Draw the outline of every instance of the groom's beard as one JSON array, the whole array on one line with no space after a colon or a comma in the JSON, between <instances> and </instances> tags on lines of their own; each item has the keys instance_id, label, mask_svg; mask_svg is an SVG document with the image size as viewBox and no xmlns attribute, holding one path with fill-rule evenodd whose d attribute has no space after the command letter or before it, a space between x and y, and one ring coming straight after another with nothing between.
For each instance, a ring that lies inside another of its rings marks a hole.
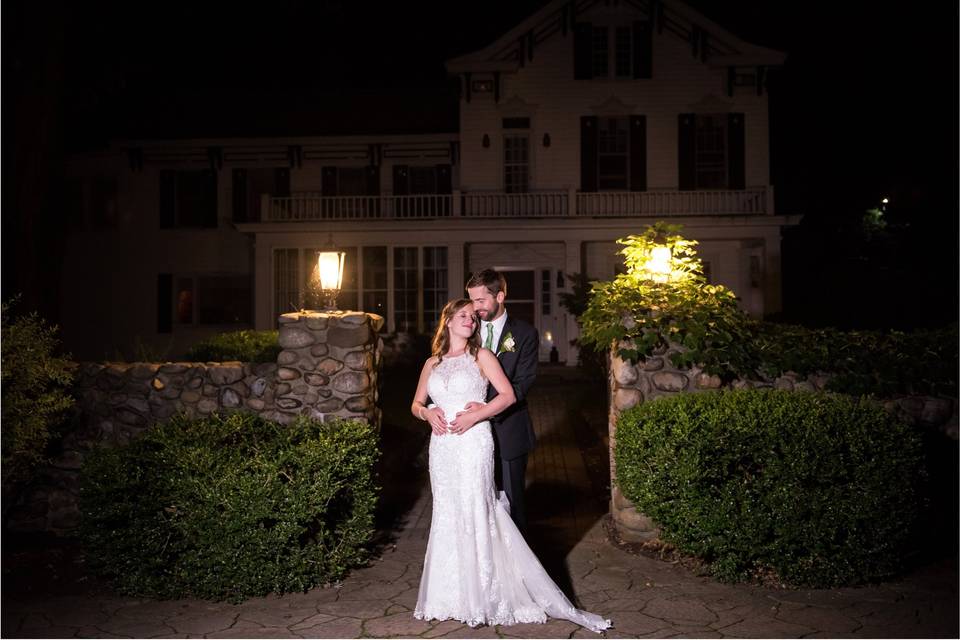
<instances>
[{"instance_id":1,"label":"groom's beard","mask_svg":"<svg viewBox=\"0 0 960 640\"><path fill-rule=\"evenodd\" d=\"M491 321L499 315L500 309L500 305L495 302L492 308L488 311L484 310L479 312L478 313L483 321Z\"/></svg>"}]
</instances>

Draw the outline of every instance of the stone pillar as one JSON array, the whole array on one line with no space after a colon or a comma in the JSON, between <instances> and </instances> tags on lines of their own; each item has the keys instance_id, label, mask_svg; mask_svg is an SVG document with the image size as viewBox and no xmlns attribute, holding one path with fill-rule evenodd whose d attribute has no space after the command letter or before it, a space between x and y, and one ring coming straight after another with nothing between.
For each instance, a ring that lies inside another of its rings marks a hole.
<instances>
[{"instance_id":1,"label":"stone pillar","mask_svg":"<svg viewBox=\"0 0 960 640\"><path fill-rule=\"evenodd\" d=\"M331 416L363 419L379 428L381 420L379 401L379 372L383 343L379 333L385 323L383 317L374 314L346 311L305 311L280 315L279 343L283 350L278 354L277 383L275 394L275 409L267 417L282 423L289 423L300 413L319 419L326 419Z\"/></svg>"},{"instance_id":2,"label":"stone pillar","mask_svg":"<svg viewBox=\"0 0 960 640\"><path fill-rule=\"evenodd\" d=\"M609 354L610 370L609 388L611 393L609 420L610 470L611 476L611 494L610 513L622 539L632 542L643 542L657 538L659 534L656 524L647 516L637 511L633 503L620 492L616 478L616 466L614 454L616 443L617 420L622 412L643 402L645 394L647 378L640 375L639 369L644 365L634 365L620 358L615 347Z\"/></svg>"}]
</instances>

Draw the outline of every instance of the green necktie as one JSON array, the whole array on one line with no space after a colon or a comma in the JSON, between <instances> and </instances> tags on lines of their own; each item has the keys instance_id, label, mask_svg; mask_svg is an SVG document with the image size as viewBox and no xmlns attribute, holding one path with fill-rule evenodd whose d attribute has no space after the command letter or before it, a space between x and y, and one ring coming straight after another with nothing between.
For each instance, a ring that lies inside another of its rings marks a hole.
<instances>
[{"instance_id":1,"label":"green necktie","mask_svg":"<svg viewBox=\"0 0 960 640\"><path fill-rule=\"evenodd\" d=\"M487 328L487 336L484 345L483 345L485 349L492 350L493 334L493 328L492 323L488 323Z\"/></svg>"}]
</instances>

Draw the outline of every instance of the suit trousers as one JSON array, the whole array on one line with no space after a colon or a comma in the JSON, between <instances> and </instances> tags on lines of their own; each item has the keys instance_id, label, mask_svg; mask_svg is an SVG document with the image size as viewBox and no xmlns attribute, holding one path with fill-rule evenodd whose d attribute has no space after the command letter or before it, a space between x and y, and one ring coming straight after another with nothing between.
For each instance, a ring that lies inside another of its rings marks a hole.
<instances>
[{"instance_id":1,"label":"suit trousers","mask_svg":"<svg viewBox=\"0 0 960 640\"><path fill-rule=\"evenodd\" d=\"M505 492L510 503L510 515L522 535L526 536L527 523L524 497L525 493L525 473L529 454L523 454L519 457L509 460L502 460L499 455L495 455L495 476L497 483L497 489Z\"/></svg>"}]
</instances>

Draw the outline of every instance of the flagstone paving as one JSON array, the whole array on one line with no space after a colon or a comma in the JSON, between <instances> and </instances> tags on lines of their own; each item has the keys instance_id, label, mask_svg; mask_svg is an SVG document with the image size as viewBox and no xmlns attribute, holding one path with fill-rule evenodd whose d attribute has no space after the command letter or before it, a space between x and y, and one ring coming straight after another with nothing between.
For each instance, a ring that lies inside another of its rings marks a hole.
<instances>
[{"instance_id":1,"label":"flagstone paving","mask_svg":"<svg viewBox=\"0 0 960 640\"><path fill-rule=\"evenodd\" d=\"M603 637L789 638L958 637L957 558L932 563L898 581L872 587L826 590L777 590L748 585L723 585L676 564L631 554L610 543L605 530L605 505L597 496L577 446L574 421L582 419L572 405L567 371L542 376L530 398L539 444L529 463L530 543L561 587L583 607L611 618L614 625ZM419 621L412 616L429 528L431 501L428 484L420 473L420 496L398 523L393 540L369 566L354 571L340 584L303 593L250 599L239 605L191 600L167 601L122 597L100 591L89 595L43 596L3 591L1 637L264 638L595 638L599 635L564 620L551 620L544 624L470 628L456 621Z\"/></svg>"}]
</instances>

